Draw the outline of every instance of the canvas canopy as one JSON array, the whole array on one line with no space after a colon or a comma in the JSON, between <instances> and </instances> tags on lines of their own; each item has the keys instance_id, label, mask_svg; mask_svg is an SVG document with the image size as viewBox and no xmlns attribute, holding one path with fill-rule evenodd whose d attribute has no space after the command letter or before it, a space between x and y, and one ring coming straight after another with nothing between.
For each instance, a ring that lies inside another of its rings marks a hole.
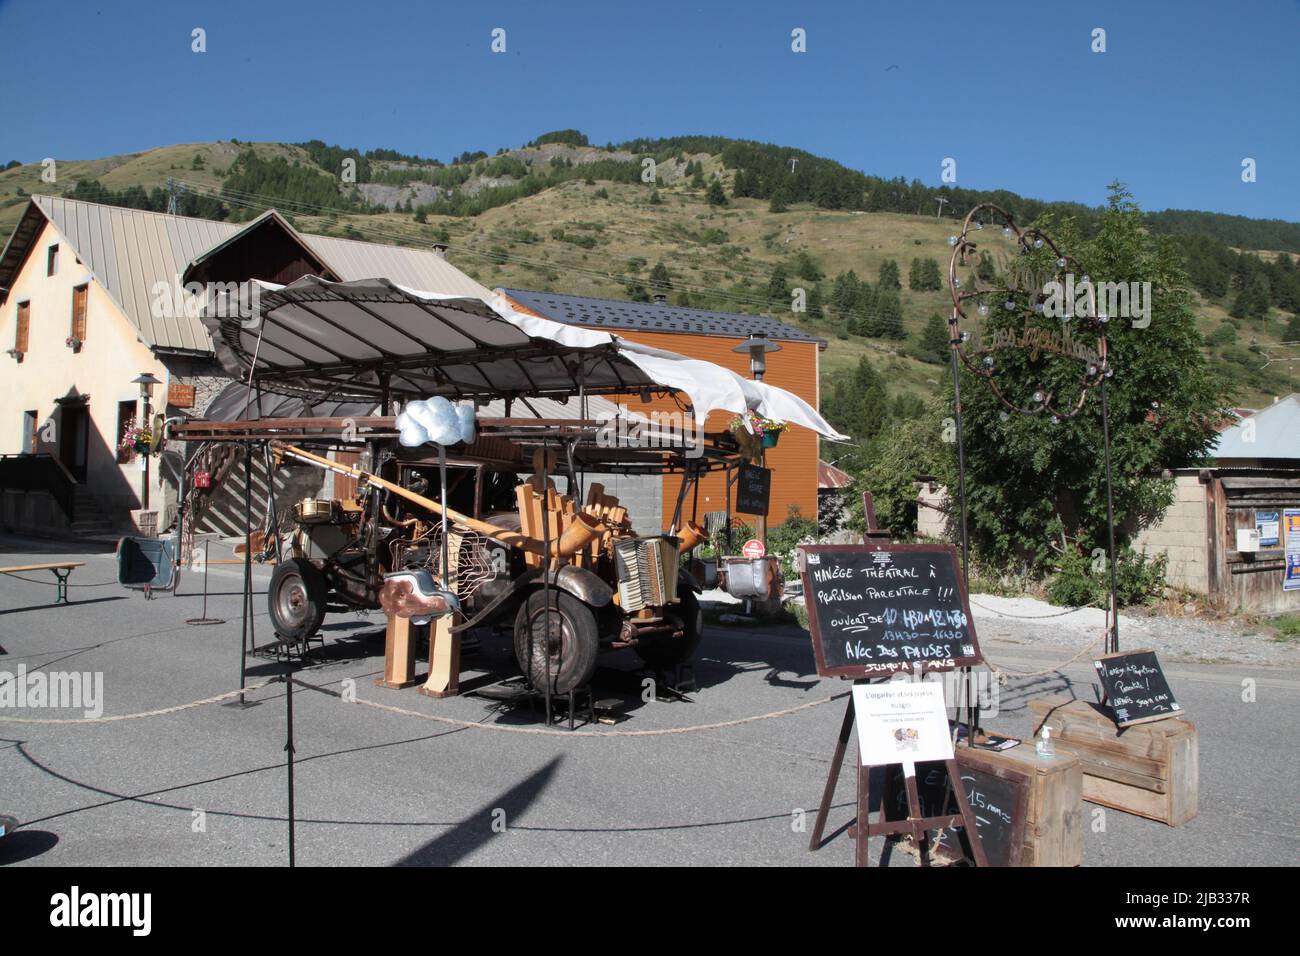
<instances>
[{"instance_id":1,"label":"canvas canopy","mask_svg":"<svg viewBox=\"0 0 1300 956\"><path fill-rule=\"evenodd\" d=\"M245 309L216 308L203 316L220 359L230 373L253 381L265 391L323 401L365 401L388 394L399 402L439 395L455 400L612 394L662 390L684 393L700 427L710 411L756 412L766 418L801 425L831 439L844 440L806 401L781 388L749 380L719 365L631 342L610 333L572 326L516 311L499 295L490 303L474 297L448 296L406 288L381 278L334 283L310 275L285 286L258 281Z\"/></svg>"}]
</instances>

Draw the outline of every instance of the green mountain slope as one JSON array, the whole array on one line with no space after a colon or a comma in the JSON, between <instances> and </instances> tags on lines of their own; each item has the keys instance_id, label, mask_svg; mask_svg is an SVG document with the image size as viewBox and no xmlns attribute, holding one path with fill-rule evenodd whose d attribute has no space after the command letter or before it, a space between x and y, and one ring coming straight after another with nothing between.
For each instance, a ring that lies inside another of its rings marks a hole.
<instances>
[{"instance_id":1,"label":"green mountain slope","mask_svg":"<svg viewBox=\"0 0 1300 956\"><path fill-rule=\"evenodd\" d=\"M169 177L192 197L206 195L204 213L242 221L273 204L305 230L374 241L425 245L445 240L452 261L490 287L513 286L621 298L663 293L679 304L744 312L767 312L828 339L822 375L830 380L868 356L889 384L890 393L926 396L939 387L944 366L925 360L921 334L928 318L951 308L947 288L914 292L907 281L913 259L935 259L945 273L954 219L978 200L993 197L1025 219L1046 211L1074 215L1087 232L1092 209L1025 199L1012 193L980 194L877 179L800 151L707 137L685 137L592 148L577 131L563 131L518 149L463 154L447 164L381 150L365 154L324 145L226 142L179 145L97 160L57 162L55 183L42 182L40 163L0 171L0 230L10 231L31 192L87 195L96 183L121 203L159 207ZM1278 343L1295 338L1294 313L1269 302L1291 304L1291 272L1277 268L1278 252L1262 251L1243 266L1220 238L1300 249L1300 225L1196 213L1157 213L1148 220L1153 231L1195 236L1198 285L1197 321L1215 365L1232 384L1234 401L1254 406L1292 389L1291 366L1267 359L1289 353ZM870 303L834 309L835 277L851 271L874 286L887 259L898 264L903 338L860 334L887 307ZM810 311L791 312L790 289L806 291ZM1233 285L1265 284L1263 306ZM936 194L949 197L943 219L934 216ZM654 160L654 182L643 182L646 160Z\"/></svg>"}]
</instances>

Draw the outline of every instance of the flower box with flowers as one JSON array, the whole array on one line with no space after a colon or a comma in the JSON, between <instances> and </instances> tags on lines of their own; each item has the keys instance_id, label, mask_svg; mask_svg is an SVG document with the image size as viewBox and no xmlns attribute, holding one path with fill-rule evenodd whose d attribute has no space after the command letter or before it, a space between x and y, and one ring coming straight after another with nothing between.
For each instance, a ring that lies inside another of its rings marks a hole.
<instances>
[{"instance_id":1,"label":"flower box with flowers","mask_svg":"<svg viewBox=\"0 0 1300 956\"><path fill-rule=\"evenodd\" d=\"M117 445L118 462L122 464L128 464L134 461L138 455L144 455L150 453L152 442L152 437L149 428L137 426L133 421L127 424L123 431L123 436Z\"/></svg>"},{"instance_id":2,"label":"flower box with flowers","mask_svg":"<svg viewBox=\"0 0 1300 956\"><path fill-rule=\"evenodd\" d=\"M730 424L730 430L738 435L746 431L745 422L749 423L748 432L761 442L763 448L771 448L777 445L781 433L788 429L788 424L766 419L752 411L743 416L736 416Z\"/></svg>"}]
</instances>

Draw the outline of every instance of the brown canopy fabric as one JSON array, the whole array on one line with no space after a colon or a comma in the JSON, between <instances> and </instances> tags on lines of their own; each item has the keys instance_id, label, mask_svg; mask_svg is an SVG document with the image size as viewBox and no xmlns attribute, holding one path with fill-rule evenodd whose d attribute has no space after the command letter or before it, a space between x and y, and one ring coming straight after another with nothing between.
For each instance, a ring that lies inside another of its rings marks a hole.
<instances>
[{"instance_id":1,"label":"brown canopy fabric","mask_svg":"<svg viewBox=\"0 0 1300 956\"><path fill-rule=\"evenodd\" d=\"M528 334L496 313L489 305L476 298L417 296L382 278L334 284L310 275L281 288L257 283L260 300L250 317L204 315L221 362L232 375L247 381L250 367L262 389L283 394L314 395L336 399L377 399L383 394L385 378L391 397L404 400L439 395L454 399L613 393L658 387L642 370L621 355L616 345L577 348Z\"/></svg>"}]
</instances>

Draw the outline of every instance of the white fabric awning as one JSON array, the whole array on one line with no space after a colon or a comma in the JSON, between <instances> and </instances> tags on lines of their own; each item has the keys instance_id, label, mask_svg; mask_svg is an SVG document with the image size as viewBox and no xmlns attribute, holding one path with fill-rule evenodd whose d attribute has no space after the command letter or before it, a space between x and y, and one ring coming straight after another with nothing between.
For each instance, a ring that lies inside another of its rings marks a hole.
<instances>
[{"instance_id":1,"label":"white fabric awning","mask_svg":"<svg viewBox=\"0 0 1300 956\"><path fill-rule=\"evenodd\" d=\"M285 286L258 281L242 315L204 316L220 358L229 371L246 380L250 371L264 390L337 399L378 397L386 389L398 401L441 395L454 400L634 393L642 389L678 391L687 397L699 426L711 411L756 412L766 418L801 425L831 439L844 440L806 401L781 388L747 379L719 365L627 341L611 333L577 327L516 311L501 295L489 303L476 298L444 295L401 287L382 278L335 283L309 276Z\"/></svg>"}]
</instances>

